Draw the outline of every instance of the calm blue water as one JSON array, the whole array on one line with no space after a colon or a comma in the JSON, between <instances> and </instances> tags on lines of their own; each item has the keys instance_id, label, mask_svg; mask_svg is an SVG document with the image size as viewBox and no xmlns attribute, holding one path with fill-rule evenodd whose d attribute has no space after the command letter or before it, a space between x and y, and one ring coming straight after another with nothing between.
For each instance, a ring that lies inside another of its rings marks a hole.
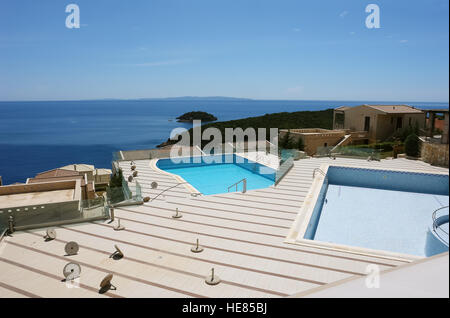
<instances>
[{"instance_id":1,"label":"calm blue water","mask_svg":"<svg viewBox=\"0 0 450 318\"><path fill-rule=\"evenodd\" d=\"M346 245L423 256L430 256L426 247L428 229L432 222L432 212L438 208L449 205L448 182L448 177L426 174L396 173L363 169L336 168L332 167L328 174L330 184L324 194L325 199L321 210L312 217L310 223L315 226L315 232L310 232L305 238ZM385 182L389 183L389 189L382 189ZM350 185L353 177L354 185ZM362 177L365 184L360 183Z\"/></svg>"},{"instance_id":2,"label":"calm blue water","mask_svg":"<svg viewBox=\"0 0 450 318\"><path fill-rule=\"evenodd\" d=\"M180 176L203 194L208 195L228 192L228 187L244 178L247 178L247 190L252 190L266 188L274 184L275 170L263 166L248 159L237 161L235 156L226 155L232 160L225 160L225 156L207 156L210 157L219 157L222 159L219 164L212 161L196 163L192 162L186 163L175 163L168 159L162 159L157 162L157 167L163 170ZM242 191L243 184L241 182L238 186L237 191ZM236 188L231 188L230 192L236 191Z\"/></svg>"},{"instance_id":3,"label":"calm blue water","mask_svg":"<svg viewBox=\"0 0 450 318\"><path fill-rule=\"evenodd\" d=\"M277 101L231 100L222 101L212 100L148 100L120 101L105 100L101 101L6 102L0 102L0 173L5 183L22 182L40 172L72 163L90 163L100 167L110 168L113 151L120 150L152 148L167 139L172 129L179 127L190 128L190 124L177 123L174 119L183 113L194 110L203 110L214 114L221 121L263 115L267 113L300 111L305 110L320 110L345 105L358 105L365 102L358 101ZM413 106L431 108L448 107L448 103L408 103Z\"/></svg>"}]
</instances>

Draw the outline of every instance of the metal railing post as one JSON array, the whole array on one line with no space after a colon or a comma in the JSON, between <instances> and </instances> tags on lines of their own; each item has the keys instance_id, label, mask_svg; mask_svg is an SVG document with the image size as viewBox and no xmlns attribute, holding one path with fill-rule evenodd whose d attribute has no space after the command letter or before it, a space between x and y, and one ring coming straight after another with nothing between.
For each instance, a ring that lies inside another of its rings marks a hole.
<instances>
[{"instance_id":1,"label":"metal railing post","mask_svg":"<svg viewBox=\"0 0 450 318\"><path fill-rule=\"evenodd\" d=\"M8 221L8 226L9 234L15 233L14 232L14 221L13 216L10 215Z\"/></svg>"}]
</instances>

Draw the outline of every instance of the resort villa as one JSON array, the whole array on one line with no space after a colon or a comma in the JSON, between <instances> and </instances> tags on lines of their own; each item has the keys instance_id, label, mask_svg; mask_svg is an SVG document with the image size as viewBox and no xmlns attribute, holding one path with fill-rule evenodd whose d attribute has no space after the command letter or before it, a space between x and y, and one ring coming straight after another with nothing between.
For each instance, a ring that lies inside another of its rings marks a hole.
<instances>
[{"instance_id":1,"label":"resort villa","mask_svg":"<svg viewBox=\"0 0 450 318\"><path fill-rule=\"evenodd\" d=\"M109 182L111 173L111 169L96 169L93 165L81 164L72 164L59 168L60 170L71 171L81 176L85 176L87 182L93 184L97 190L105 189Z\"/></svg>"},{"instance_id":2,"label":"resort villa","mask_svg":"<svg viewBox=\"0 0 450 318\"><path fill-rule=\"evenodd\" d=\"M339 154L340 147L355 145L380 143L388 140L405 129L413 129L418 131L422 142L422 151L421 156L424 161L434 165L448 166L449 156L449 140L448 136L449 126L449 110L437 109L422 110L406 105L361 105L352 107L342 106L334 109L332 130L316 128L308 129L280 129L280 139L288 133L295 143L300 137L303 141L305 153L310 156Z\"/></svg>"},{"instance_id":3,"label":"resort villa","mask_svg":"<svg viewBox=\"0 0 450 318\"><path fill-rule=\"evenodd\" d=\"M361 105L353 107L342 106L334 110L333 125L333 129L347 129L351 131L362 131L367 132L367 139L369 143L373 143L383 141L394 134L397 131L407 127L414 127L416 126L420 129L425 127L425 114L423 111L407 105Z\"/></svg>"},{"instance_id":4,"label":"resort villa","mask_svg":"<svg viewBox=\"0 0 450 318\"><path fill-rule=\"evenodd\" d=\"M100 188L103 192L109 181L111 170L105 169L96 169L92 166L76 164L39 173L35 177L26 179L26 183L18 183L11 185L0 185L0 224L9 225L12 221L17 229L35 228L36 226L64 224L89 220L101 219L105 217L106 210L104 197L97 187L95 180L100 180Z\"/></svg>"}]
</instances>

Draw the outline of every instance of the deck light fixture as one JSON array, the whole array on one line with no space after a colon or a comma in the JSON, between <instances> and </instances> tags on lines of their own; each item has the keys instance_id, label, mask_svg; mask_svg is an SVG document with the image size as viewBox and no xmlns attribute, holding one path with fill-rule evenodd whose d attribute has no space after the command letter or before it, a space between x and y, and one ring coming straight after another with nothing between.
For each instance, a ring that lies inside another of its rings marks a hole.
<instances>
[{"instance_id":1,"label":"deck light fixture","mask_svg":"<svg viewBox=\"0 0 450 318\"><path fill-rule=\"evenodd\" d=\"M126 228L123 226L121 226L119 217L117 220L118 220L118 223L115 227L114 225L114 230L118 231L123 230Z\"/></svg>"},{"instance_id":2,"label":"deck light fixture","mask_svg":"<svg viewBox=\"0 0 450 318\"><path fill-rule=\"evenodd\" d=\"M109 274L105 276L105 278L101 281L100 286L100 288L99 293L102 294L110 290L116 290L117 288L113 285L111 283L112 277L113 279L113 274Z\"/></svg>"},{"instance_id":3,"label":"deck light fixture","mask_svg":"<svg viewBox=\"0 0 450 318\"><path fill-rule=\"evenodd\" d=\"M70 256L78 254L79 246L76 242L72 241L70 242L68 242L65 246L65 251L67 256Z\"/></svg>"},{"instance_id":4,"label":"deck light fixture","mask_svg":"<svg viewBox=\"0 0 450 318\"><path fill-rule=\"evenodd\" d=\"M196 245L192 247L191 248L191 252L195 253L199 253L203 251L203 249L200 245L199 247L199 239L196 240Z\"/></svg>"},{"instance_id":5,"label":"deck light fixture","mask_svg":"<svg viewBox=\"0 0 450 318\"><path fill-rule=\"evenodd\" d=\"M114 245L115 249L116 249L110 256L110 258L113 258L114 260L118 260L124 257L124 254L123 253L117 245Z\"/></svg>"},{"instance_id":6,"label":"deck light fixture","mask_svg":"<svg viewBox=\"0 0 450 318\"><path fill-rule=\"evenodd\" d=\"M56 231L54 229L50 228L46 230L46 235L44 237L45 241L47 241L54 240L56 237Z\"/></svg>"},{"instance_id":7,"label":"deck light fixture","mask_svg":"<svg viewBox=\"0 0 450 318\"><path fill-rule=\"evenodd\" d=\"M218 276L214 274L214 268L212 268L211 271L211 275L207 276L205 280L206 284L211 285L216 285L220 283L221 281L222 280Z\"/></svg>"},{"instance_id":8,"label":"deck light fixture","mask_svg":"<svg viewBox=\"0 0 450 318\"><path fill-rule=\"evenodd\" d=\"M182 217L181 213L179 213L179 209L177 208L176 207L176 212L173 216L172 214L172 218L177 219Z\"/></svg>"},{"instance_id":9,"label":"deck light fixture","mask_svg":"<svg viewBox=\"0 0 450 318\"><path fill-rule=\"evenodd\" d=\"M79 277L80 277L81 269L80 265L76 263L71 262L67 264L66 264L63 269L63 274L65 278L65 281L69 281L74 280Z\"/></svg>"}]
</instances>

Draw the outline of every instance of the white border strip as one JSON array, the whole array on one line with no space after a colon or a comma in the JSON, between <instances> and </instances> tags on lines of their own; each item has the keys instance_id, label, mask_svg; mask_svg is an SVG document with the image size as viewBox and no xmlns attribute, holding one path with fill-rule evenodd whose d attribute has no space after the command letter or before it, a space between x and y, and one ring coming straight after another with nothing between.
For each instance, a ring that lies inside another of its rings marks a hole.
<instances>
[{"instance_id":1,"label":"white border strip","mask_svg":"<svg viewBox=\"0 0 450 318\"><path fill-rule=\"evenodd\" d=\"M175 174L170 173L159 168L158 168L156 164L160 159L151 159L150 162L149 166L155 171L172 177L179 183L183 183L183 185L190 193L194 193L201 194L201 192L199 191L184 179L180 176Z\"/></svg>"}]
</instances>

